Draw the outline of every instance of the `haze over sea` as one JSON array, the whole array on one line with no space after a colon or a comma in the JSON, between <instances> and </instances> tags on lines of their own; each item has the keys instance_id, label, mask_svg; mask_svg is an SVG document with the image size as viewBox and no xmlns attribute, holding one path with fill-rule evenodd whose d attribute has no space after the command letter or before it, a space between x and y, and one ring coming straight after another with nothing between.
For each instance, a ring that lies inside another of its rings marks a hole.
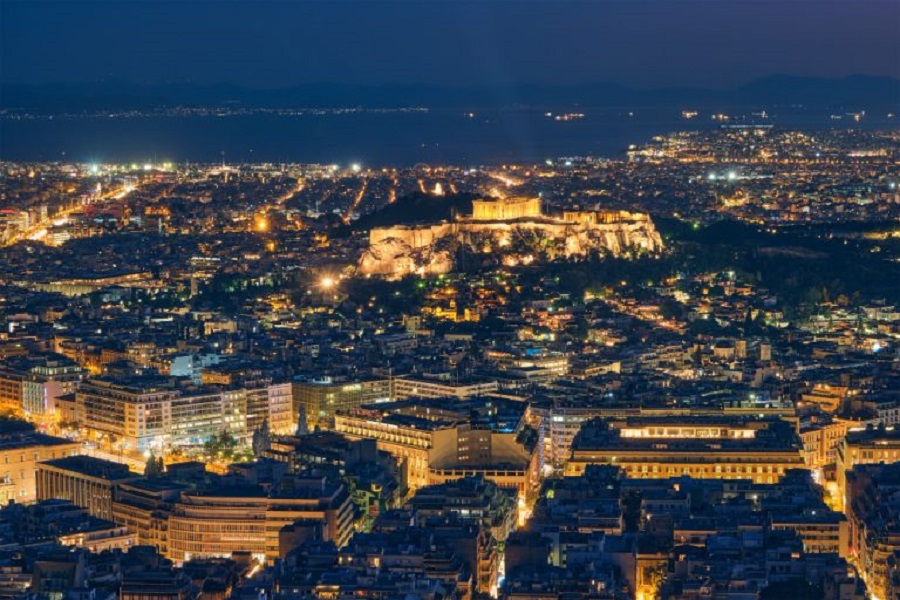
<instances>
[{"instance_id":1,"label":"haze over sea","mask_svg":"<svg viewBox=\"0 0 900 600\"><path fill-rule=\"evenodd\" d=\"M134 162L159 161L219 162L224 150L226 162L309 162L345 164L355 161L370 167L414 165L418 163L471 165L541 160L566 156L622 157L630 144L643 144L655 135L676 131L719 128L724 123L712 119L713 112L700 110L698 117L687 121L677 109L617 109L585 107L565 110L585 113L584 118L559 122L542 109L510 109L470 114L458 109L437 109L425 111L370 111L287 114L227 114L223 116L63 116L20 119L0 116L0 159L19 161ZM867 114L857 123L851 115L774 109L764 118L758 114L734 115L725 125L764 124L779 128L808 130L861 128L868 129L897 129L899 121L883 114Z\"/></svg>"}]
</instances>

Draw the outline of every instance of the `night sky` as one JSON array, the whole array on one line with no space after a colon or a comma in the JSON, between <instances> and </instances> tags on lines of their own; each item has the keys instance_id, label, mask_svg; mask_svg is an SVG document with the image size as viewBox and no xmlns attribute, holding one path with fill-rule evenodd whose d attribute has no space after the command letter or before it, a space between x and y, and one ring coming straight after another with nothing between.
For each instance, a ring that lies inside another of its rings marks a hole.
<instances>
[{"instance_id":1,"label":"night sky","mask_svg":"<svg viewBox=\"0 0 900 600\"><path fill-rule=\"evenodd\" d=\"M64 2L0 0L0 75L4 82L79 82L113 78L145 83L194 81L200 83L226 82L255 87L282 87L300 83L331 82L360 84L415 83L470 85L503 82L558 84L610 81L638 87L679 86L729 87L772 73L835 77L849 74L900 75L900 0L598 0L591 2L400 0L392 2L331 0L324 2L184 2L178 1Z\"/></svg>"}]
</instances>

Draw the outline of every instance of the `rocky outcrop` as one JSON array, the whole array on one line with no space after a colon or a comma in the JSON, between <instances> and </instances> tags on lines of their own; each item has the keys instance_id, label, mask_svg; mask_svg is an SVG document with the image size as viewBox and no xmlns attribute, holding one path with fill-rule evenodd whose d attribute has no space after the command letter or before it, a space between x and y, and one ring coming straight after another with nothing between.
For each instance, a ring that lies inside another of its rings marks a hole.
<instances>
[{"instance_id":1,"label":"rocky outcrop","mask_svg":"<svg viewBox=\"0 0 900 600\"><path fill-rule=\"evenodd\" d=\"M385 237L379 242L371 246L361 257L358 269L361 274L374 275L390 278L398 278L408 274L440 274L452 271L454 263L453 257L449 251L433 251L427 246L415 248L401 237Z\"/></svg>"},{"instance_id":2,"label":"rocky outcrop","mask_svg":"<svg viewBox=\"0 0 900 600\"><path fill-rule=\"evenodd\" d=\"M599 212L587 216L567 213L565 218L541 218L491 222L466 220L415 227L405 226L373 229L370 233L370 246L362 255L358 267L359 273L397 279L407 274L434 275L453 271L456 254L462 249L472 255L482 255L486 260L511 265L575 257L585 257L595 254L606 256L623 256L627 254L655 254L663 250L663 241L648 215L641 213L616 212L613 219L606 213Z\"/></svg>"}]
</instances>

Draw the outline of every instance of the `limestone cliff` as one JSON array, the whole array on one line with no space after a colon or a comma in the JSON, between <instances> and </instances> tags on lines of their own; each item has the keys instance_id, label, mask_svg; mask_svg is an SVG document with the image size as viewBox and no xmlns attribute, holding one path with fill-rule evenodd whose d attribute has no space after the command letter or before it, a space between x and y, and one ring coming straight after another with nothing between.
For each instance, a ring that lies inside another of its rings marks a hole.
<instances>
[{"instance_id":1,"label":"limestone cliff","mask_svg":"<svg viewBox=\"0 0 900 600\"><path fill-rule=\"evenodd\" d=\"M450 251L432 251L428 246L414 247L402 237L385 237L364 252L359 263L359 272L363 274L383 276L389 278L398 278L411 273L426 274L436 274L447 273L453 270L454 261Z\"/></svg>"},{"instance_id":2,"label":"limestone cliff","mask_svg":"<svg viewBox=\"0 0 900 600\"><path fill-rule=\"evenodd\" d=\"M403 226L372 229L370 233L370 247L362 254L358 269L360 273L397 279L408 274L433 275L452 271L460 251L485 263L513 265L592 255L623 256L627 254L658 253L663 249L662 239L647 214L622 211L568 211L560 218L542 216L492 221L468 219L423 226Z\"/></svg>"}]
</instances>

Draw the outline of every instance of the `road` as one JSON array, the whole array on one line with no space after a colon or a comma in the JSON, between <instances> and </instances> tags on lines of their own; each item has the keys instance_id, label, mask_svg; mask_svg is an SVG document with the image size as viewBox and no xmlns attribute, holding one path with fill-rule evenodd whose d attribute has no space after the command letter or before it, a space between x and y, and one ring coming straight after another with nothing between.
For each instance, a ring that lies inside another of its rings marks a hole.
<instances>
[{"instance_id":1,"label":"road","mask_svg":"<svg viewBox=\"0 0 900 600\"><path fill-rule=\"evenodd\" d=\"M0 247L10 246L25 240L42 240L48 233L48 228L52 225L58 225L64 223L70 215L82 209L86 206L109 201L117 201L124 198L136 188L129 186L122 186L111 190L97 197L89 196L89 202L85 204L76 203L53 214L40 222L33 225L29 228L13 236L1 244Z\"/></svg>"}]
</instances>

